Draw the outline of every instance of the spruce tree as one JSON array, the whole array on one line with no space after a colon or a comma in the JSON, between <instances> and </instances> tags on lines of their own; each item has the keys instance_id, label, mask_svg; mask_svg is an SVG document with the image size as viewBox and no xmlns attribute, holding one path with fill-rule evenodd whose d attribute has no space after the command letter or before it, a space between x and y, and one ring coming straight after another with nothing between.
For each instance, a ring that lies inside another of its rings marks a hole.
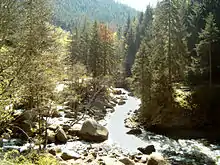
<instances>
[{"instance_id":1,"label":"spruce tree","mask_svg":"<svg viewBox=\"0 0 220 165\"><path fill-rule=\"evenodd\" d=\"M205 21L206 23L205 27L199 35L200 42L199 43L196 48L197 48L197 51L200 57L200 63L203 70L206 70L207 62L208 60L209 80L209 85L211 88L212 84L212 49L212 45L219 40L219 30L216 24L214 16L212 13L211 14L210 12Z\"/></svg>"},{"instance_id":2,"label":"spruce tree","mask_svg":"<svg viewBox=\"0 0 220 165\"><path fill-rule=\"evenodd\" d=\"M93 77L97 77L101 75L101 68L102 68L101 64L100 60L101 62L101 46L100 42L99 29L97 21L95 21L91 30L91 36L89 52L89 71L92 73Z\"/></svg>"}]
</instances>

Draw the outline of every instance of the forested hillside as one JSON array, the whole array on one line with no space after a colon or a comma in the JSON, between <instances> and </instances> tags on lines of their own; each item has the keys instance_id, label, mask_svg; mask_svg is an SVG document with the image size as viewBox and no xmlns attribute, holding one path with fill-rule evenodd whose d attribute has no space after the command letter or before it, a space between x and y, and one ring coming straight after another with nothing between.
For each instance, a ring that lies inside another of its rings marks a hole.
<instances>
[{"instance_id":1,"label":"forested hillside","mask_svg":"<svg viewBox=\"0 0 220 165\"><path fill-rule=\"evenodd\" d=\"M96 20L100 22L109 23L112 27L116 28L117 26L121 26L125 23L128 16L132 17L136 16L138 12L136 10L129 7L125 5L118 3L113 0L54 0L54 9L55 7L53 20L55 24L55 25L60 26L66 29L71 29L71 28L74 24L76 25L82 23L85 19L90 20Z\"/></svg>"},{"instance_id":2,"label":"forested hillside","mask_svg":"<svg viewBox=\"0 0 220 165\"><path fill-rule=\"evenodd\" d=\"M155 9L148 7L145 13L142 13L138 19L138 23L134 23L129 19L126 27L124 36L127 47L127 51L125 55L125 73L133 89L142 100L141 113L145 126L154 130L160 130L166 132L165 130L174 128L211 130L220 126L219 118L215 117L220 115L219 109L220 105L217 100L219 91L219 75L220 71L219 67L220 63L219 53L220 37L220 1L184 1L164 0L159 3Z\"/></svg>"}]
</instances>

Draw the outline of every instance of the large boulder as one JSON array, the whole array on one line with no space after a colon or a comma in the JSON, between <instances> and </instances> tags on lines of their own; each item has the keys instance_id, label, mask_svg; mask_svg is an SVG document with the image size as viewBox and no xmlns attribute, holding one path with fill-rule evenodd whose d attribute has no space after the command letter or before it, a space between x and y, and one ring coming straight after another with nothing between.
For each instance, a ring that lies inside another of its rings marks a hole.
<instances>
[{"instance_id":1,"label":"large boulder","mask_svg":"<svg viewBox=\"0 0 220 165\"><path fill-rule=\"evenodd\" d=\"M108 135L109 133L107 129L103 126L98 123L95 120L89 119L85 121L82 126L79 132L79 134L80 138L86 141L102 142L108 139Z\"/></svg>"},{"instance_id":2,"label":"large boulder","mask_svg":"<svg viewBox=\"0 0 220 165\"><path fill-rule=\"evenodd\" d=\"M141 147L137 148L138 150L144 154L150 155L152 153L156 151L154 145L150 145L144 148Z\"/></svg>"},{"instance_id":3,"label":"large boulder","mask_svg":"<svg viewBox=\"0 0 220 165\"><path fill-rule=\"evenodd\" d=\"M66 134L63 129L59 127L57 131L56 132L56 133L55 137L58 142L62 143L66 143L68 139Z\"/></svg>"},{"instance_id":4,"label":"large boulder","mask_svg":"<svg viewBox=\"0 0 220 165\"><path fill-rule=\"evenodd\" d=\"M170 165L170 163L166 160L165 159L161 154L157 153L152 153L149 157L148 162L147 160L147 165Z\"/></svg>"}]
</instances>

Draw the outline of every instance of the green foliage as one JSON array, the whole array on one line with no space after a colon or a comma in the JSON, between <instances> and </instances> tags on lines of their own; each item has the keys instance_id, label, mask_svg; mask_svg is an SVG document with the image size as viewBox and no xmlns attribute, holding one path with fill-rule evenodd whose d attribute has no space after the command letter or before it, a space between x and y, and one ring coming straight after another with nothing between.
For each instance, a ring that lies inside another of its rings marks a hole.
<instances>
[{"instance_id":1,"label":"green foliage","mask_svg":"<svg viewBox=\"0 0 220 165\"><path fill-rule=\"evenodd\" d=\"M37 162L35 163L38 165L60 165L60 163L55 159L50 156L44 155L46 156L41 156Z\"/></svg>"},{"instance_id":2,"label":"green foliage","mask_svg":"<svg viewBox=\"0 0 220 165\"><path fill-rule=\"evenodd\" d=\"M52 156L48 154L41 154L39 155L35 152L34 151L26 155L25 156L20 154L17 150L11 150L13 151L8 151L5 155L3 160L0 160L0 164L3 165L35 165L33 164L40 165L59 165L60 163Z\"/></svg>"},{"instance_id":3,"label":"green foliage","mask_svg":"<svg viewBox=\"0 0 220 165\"><path fill-rule=\"evenodd\" d=\"M212 83L212 65L213 61L212 56L213 45L219 40L219 31L217 25L216 26L214 15L211 13L210 12L206 19L206 22L205 29L202 29L202 31L199 35L200 42L196 45L197 55L198 53L199 57L197 57L197 62L199 66L197 66L197 70L199 69L201 73L199 74L203 75L207 73L208 71L209 75L209 84L211 87Z\"/></svg>"}]
</instances>

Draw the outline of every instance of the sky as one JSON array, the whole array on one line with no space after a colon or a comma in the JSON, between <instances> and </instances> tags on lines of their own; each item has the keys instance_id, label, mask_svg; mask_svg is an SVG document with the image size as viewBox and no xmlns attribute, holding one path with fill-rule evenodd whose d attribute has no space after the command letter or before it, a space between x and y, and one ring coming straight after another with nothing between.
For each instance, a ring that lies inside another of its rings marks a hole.
<instances>
[{"instance_id":1,"label":"sky","mask_svg":"<svg viewBox=\"0 0 220 165\"><path fill-rule=\"evenodd\" d=\"M145 11L147 5L150 4L153 6L154 6L156 5L158 0L116 0L122 3L127 4L127 5L136 9L140 11Z\"/></svg>"}]
</instances>

